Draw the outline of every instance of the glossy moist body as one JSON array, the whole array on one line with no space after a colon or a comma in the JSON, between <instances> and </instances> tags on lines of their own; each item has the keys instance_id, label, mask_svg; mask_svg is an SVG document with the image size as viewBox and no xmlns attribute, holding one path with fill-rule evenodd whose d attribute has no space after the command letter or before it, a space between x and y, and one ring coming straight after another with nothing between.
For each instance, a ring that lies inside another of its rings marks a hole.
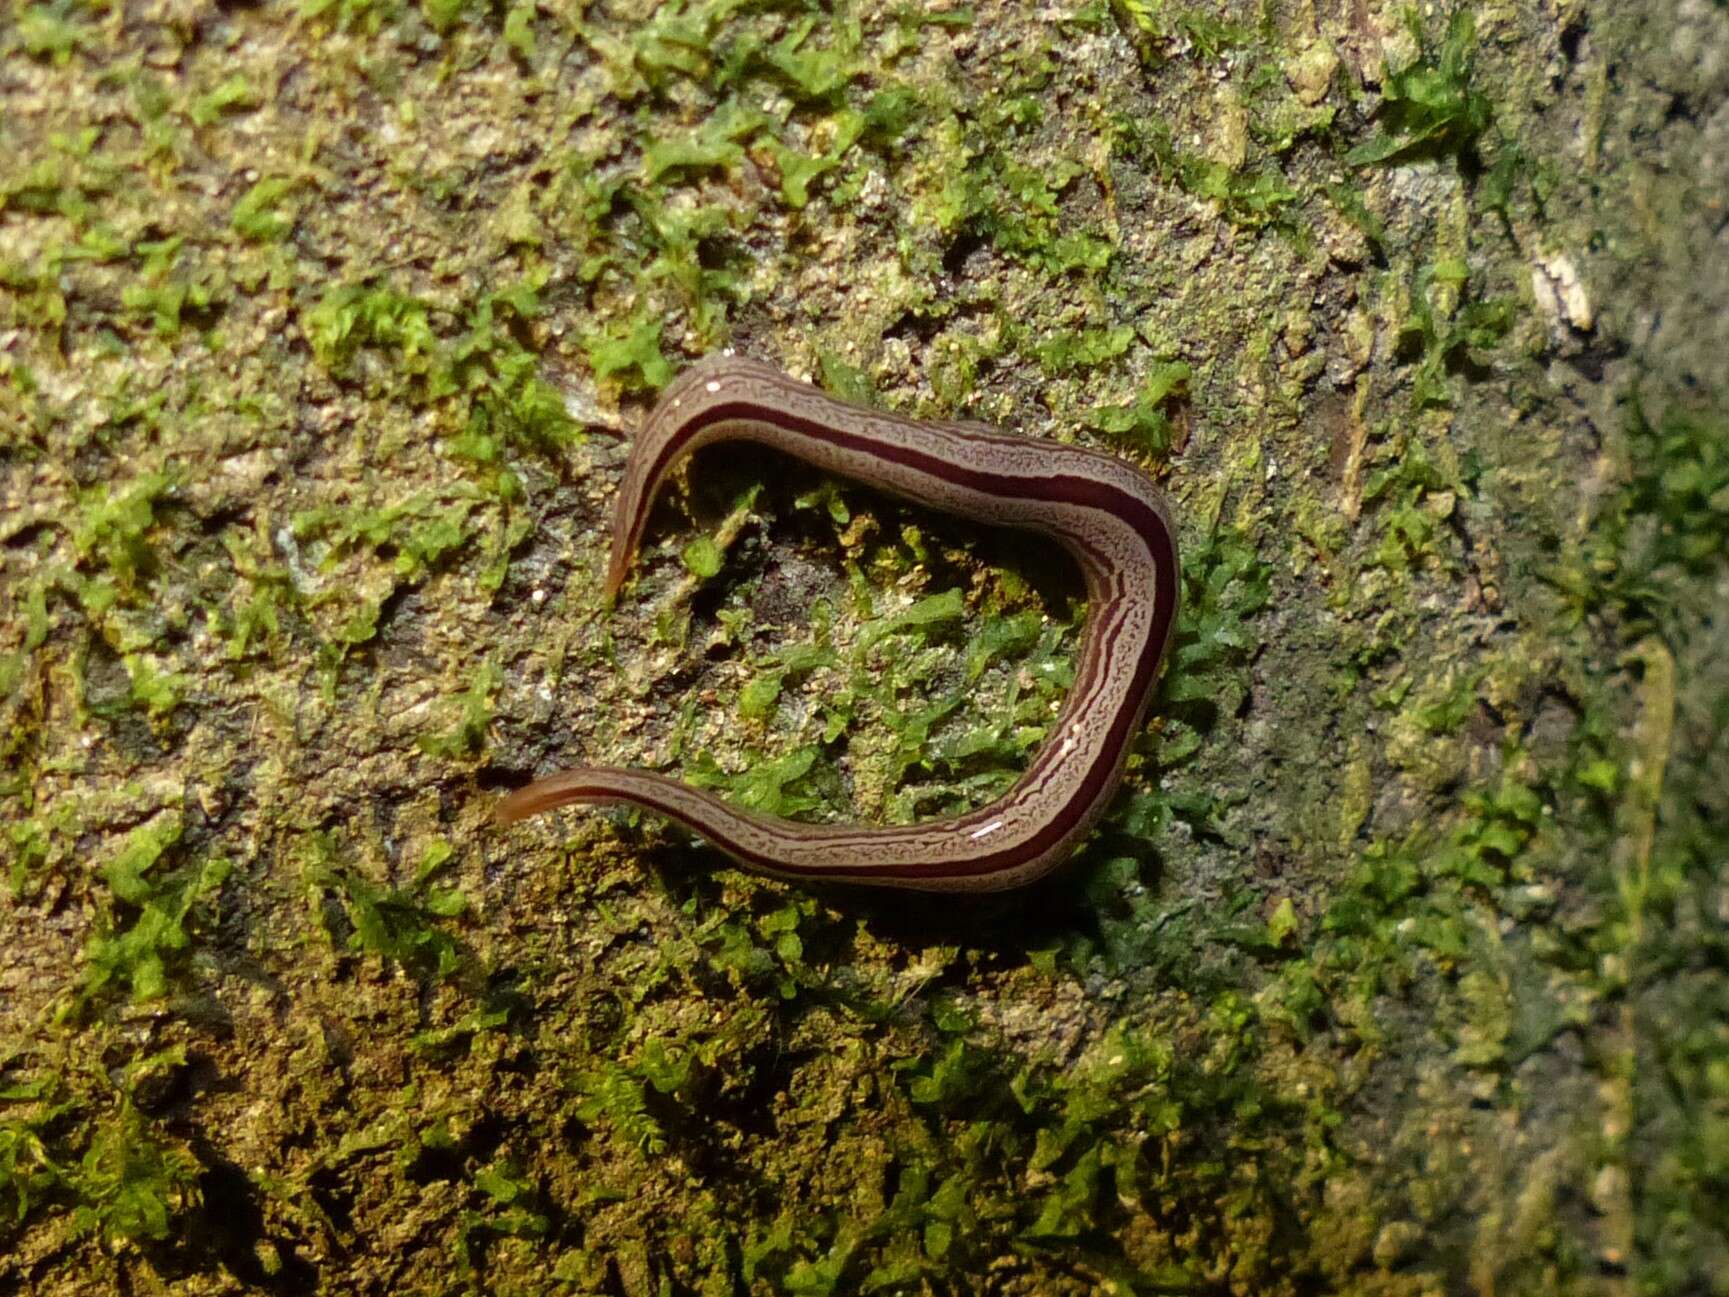
<instances>
[{"instance_id":1,"label":"glossy moist body","mask_svg":"<svg viewBox=\"0 0 1729 1297\"><path fill-rule=\"evenodd\" d=\"M629 803L680 822L746 867L771 875L942 891L991 891L1024 885L1062 863L1097 821L1119 781L1128 751L1143 720L1174 625L1179 599L1178 556L1168 504L1147 475L1119 459L1086 449L997 433L975 425L917 421L841 402L757 362L722 355L691 367L669 387L634 444L616 510L607 590L617 592L637 549L653 496L676 463L698 448L726 440L758 443L928 507L988 524L1037 532L1058 542L1078 561L1086 586L1089 609L1072 689L1025 774L1000 798L975 812L903 826L807 825L741 810L703 791L648 772L605 767L576 768L540 779L503 800L498 813L507 822L569 803Z\"/></svg>"}]
</instances>

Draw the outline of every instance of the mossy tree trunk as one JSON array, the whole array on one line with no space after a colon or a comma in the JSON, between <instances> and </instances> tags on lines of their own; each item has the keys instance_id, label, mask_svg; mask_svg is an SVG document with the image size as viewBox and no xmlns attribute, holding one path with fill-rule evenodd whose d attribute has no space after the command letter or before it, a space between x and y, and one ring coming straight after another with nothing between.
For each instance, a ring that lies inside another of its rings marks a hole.
<instances>
[{"instance_id":1,"label":"mossy tree trunk","mask_svg":"<svg viewBox=\"0 0 1729 1297\"><path fill-rule=\"evenodd\" d=\"M1729 222L1729 9L1708 0L1487 4L1419 14L1376 3L805 6L726 0L597 4L342 0L249 6L2 0L0 48L0 1290L687 1293L1729 1292L1724 855L1729 844ZM728 344L882 406L1114 448L1164 480L1182 515L1186 612L1172 666L1117 807L1072 867L1035 890L976 903L805 891L744 876L651 820L578 814L501 833L488 816L495 789L576 760L655 766L787 816L901 821L978 805L1014 778L1067 685L1081 607L1073 572L1024 546L771 461L709 455L655 521L636 583L614 609L599 594L622 437L680 363Z\"/></svg>"}]
</instances>

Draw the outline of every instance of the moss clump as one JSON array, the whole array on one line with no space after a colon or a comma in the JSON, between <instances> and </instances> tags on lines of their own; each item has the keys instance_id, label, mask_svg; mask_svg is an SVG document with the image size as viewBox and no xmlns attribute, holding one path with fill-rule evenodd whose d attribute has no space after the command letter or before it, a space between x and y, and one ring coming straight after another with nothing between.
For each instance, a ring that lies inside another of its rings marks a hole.
<instances>
[{"instance_id":1,"label":"moss clump","mask_svg":"<svg viewBox=\"0 0 1729 1297\"><path fill-rule=\"evenodd\" d=\"M72 1215L74 1229L98 1235L108 1243L158 1241L169 1238L180 1218L201 1201L198 1188L199 1164L186 1149L163 1139L129 1103L123 1101L116 1115L95 1124L90 1145L66 1181L77 1202Z\"/></svg>"},{"instance_id":2,"label":"moss clump","mask_svg":"<svg viewBox=\"0 0 1729 1297\"><path fill-rule=\"evenodd\" d=\"M1377 134L1347 152L1345 162L1357 166L1404 161L1420 155L1457 155L1469 153L1492 121L1492 101L1474 82L1476 31L1471 11L1462 7L1453 11L1439 46L1429 47L1420 14L1414 8L1407 11L1406 20L1417 54L1409 63L1388 72L1382 85Z\"/></svg>"},{"instance_id":3,"label":"moss clump","mask_svg":"<svg viewBox=\"0 0 1729 1297\"><path fill-rule=\"evenodd\" d=\"M428 845L412 879L403 887L380 887L342 860L339 845L327 835L313 835L305 841L302 877L323 918L324 927L333 947L368 954L401 966L417 977L443 979L455 975L463 965L461 946L442 921L462 917L470 908L469 898L458 888L432 885L432 878L452 860L453 848L442 840Z\"/></svg>"}]
</instances>

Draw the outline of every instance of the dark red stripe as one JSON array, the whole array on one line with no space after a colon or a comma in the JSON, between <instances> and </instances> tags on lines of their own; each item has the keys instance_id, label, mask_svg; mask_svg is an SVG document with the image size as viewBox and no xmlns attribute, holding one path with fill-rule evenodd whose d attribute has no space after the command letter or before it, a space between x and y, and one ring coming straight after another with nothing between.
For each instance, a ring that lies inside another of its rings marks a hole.
<instances>
[{"instance_id":1,"label":"dark red stripe","mask_svg":"<svg viewBox=\"0 0 1729 1297\"><path fill-rule=\"evenodd\" d=\"M1159 669L1179 598L1175 544L1162 514L1146 500L1111 483L1064 473L1032 477L993 473L910 447L883 442L751 401L721 401L692 417L665 442L644 484L652 488L696 434L718 422L744 420L769 423L796 436L896 463L922 474L991 495L1024 498L1106 511L1128 524L1155 557L1156 582L1152 628L1136 664L1127 704L1114 719L1105 746L1068 805L1032 838L962 864L943 862L891 866L827 867L812 872L824 877L868 878L920 878L973 876L1014 869L1053 848L1086 818L1117 769L1119 754L1127 747ZM650 805L645 798L644 806L687 825L739 860L777 873L789 873L784 864L748 851L662 805ZM977 443L999 441L1020 447L1025 442L998 434L964 432L949 427L927 428L901 417L869 411L868 416L891 419L915 435L937 441L950 436ZM876 483L880 488L899 495L892 486Z\"/></svg>"}]
</instances>

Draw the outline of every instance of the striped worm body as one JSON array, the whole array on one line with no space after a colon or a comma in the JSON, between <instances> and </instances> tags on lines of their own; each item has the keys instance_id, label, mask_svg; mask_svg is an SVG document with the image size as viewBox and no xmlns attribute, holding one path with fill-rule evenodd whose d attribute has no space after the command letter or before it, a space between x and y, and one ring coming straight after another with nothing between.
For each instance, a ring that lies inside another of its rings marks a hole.
<instances>
[{"instance_id":1,"label":"striped worm body","mask_svg":"<svg viewBox=\"0 0 1729 1297\"><path fill-rule=\"evenodd\" d=\"M1048 536L1073 554L1083 574L1090 606L1071 691L1027 770L1001 798L971 813L904 826L807 825L750 812L674 780L644 771L599 767L570 769L538 780L504 798L496 813L504 824L568 803L635 805L681 823L748 868L777 877L882 885L930 891L996 891L1027 884L1062 863L1098 820L1121 777L1128 750L1142 722L1174 625L1179 599L1178 558L1171 515L1162 494L1142 472L1117 458L1083 448L999 434L975 425L917 421L844 403L758 362L721 355L687 369L666 391L634 443L616 509L606 590L615 594L627 575L657 489L677 462L697 448L722 441L755 442L933 509Z\"/></svg>"}]
</instances>

